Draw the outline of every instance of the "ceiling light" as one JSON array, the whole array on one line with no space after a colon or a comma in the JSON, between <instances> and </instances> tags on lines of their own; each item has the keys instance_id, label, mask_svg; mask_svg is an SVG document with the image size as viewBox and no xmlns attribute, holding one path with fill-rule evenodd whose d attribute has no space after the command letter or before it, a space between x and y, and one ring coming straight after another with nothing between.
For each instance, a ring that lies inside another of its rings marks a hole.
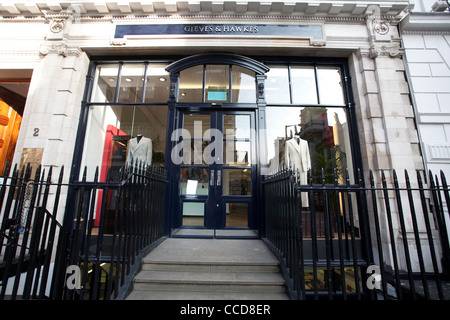
<instances>
[{"instance_id":1,"label":"ceiling light","mask_svg":"<svg viewBox=\"0 0 450 320\"><path fill-rule=\"evenodd\" d=\"M128 82L131 82L133 80L130 78L126 78L124 79Z\"/></svg>"},{"instance_id":2,"label":"ceiling light","mask_svg":"<svg viewBox=\"0 0 450 320\"><path fill-rule=\"evenodd\" d=\"M159 81L164 82L166 81L166 78L162 77L161 78L160 76Z\"/></svg>"}]
</instances>

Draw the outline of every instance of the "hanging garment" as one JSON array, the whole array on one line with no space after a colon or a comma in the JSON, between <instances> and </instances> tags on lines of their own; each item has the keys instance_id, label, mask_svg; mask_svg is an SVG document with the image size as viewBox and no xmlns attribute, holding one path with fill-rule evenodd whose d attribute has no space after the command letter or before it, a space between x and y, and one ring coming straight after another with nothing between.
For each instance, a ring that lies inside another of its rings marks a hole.
<instances>
[{"instance_id":1,"label":"hanging garment","mask_svg":"<svg viewBox=\"0 0 450 320\"><path fill-rule=\"evenodd\" d=\"M150 138L142 137L140 139L134 138L129 141L128 152L126 163L127 165L136 164L136 161L140 162L144 162L146 165L150 165L152 162L152 141Z\"/></svg>"},{"instance_id":2,"label":"hanging garment","mask_svg":"<svg viewBox=\"0 0 450 320\"><path fill-rule=\"evenodd\" d=\"M300 175L300 184L307 184L307 171L311 166L311 161L309 148L308 141L301 139L297 142L297 138L293 138L286 141L285 150L285 164L293 168L295 172L299 171ZM309 207L308 195L306 192L301 193L302 207Z\"/></svg>"}]
</instances>

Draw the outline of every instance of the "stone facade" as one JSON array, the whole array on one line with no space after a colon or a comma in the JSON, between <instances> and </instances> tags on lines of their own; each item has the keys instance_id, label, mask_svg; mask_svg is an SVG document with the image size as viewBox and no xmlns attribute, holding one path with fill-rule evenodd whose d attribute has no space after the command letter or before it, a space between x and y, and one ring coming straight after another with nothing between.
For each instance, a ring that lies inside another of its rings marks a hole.
<instances>
[{"instance_id":1,"label":"stone facade","mask_svg":"<svg viewBox=\"0 0 450 320\"><path fill-rule=\"evenodd\" d=\"M437 175L441 169L448 176L450 172L450 146L449 119L450 89L446 84L450 79L450 26L448 6L444 1L417 1L414 9L408 17L402 21L401 28L403 45L405 49L405 63L413 100L415 106L416 120L421 142L421 149L427 171L431 170Z\"/></svg>"},{"instance_id":2,"label":"stone facade","mask_svg":"<svg viewBox=\"0 0 450 320\"><path fill-rule=\"evenodd\" d=\"M80 2L25 2L6 1L0 2L0 69L28 69L33 71L22 124L13 163L21 163L24 150L39 149L43 151L40 162L45 167L52 166L71 168L83 103L90 60L96 57L110 56L121 57L157 57L186 56L203 53L224 52L252 56L347 58L351 77L351 87L355 110L359 142L363 170L367 173L370 168L377 173L381 170L420 170L441 168L450 174L450 113L448 105L450 101L449 79L450 44L448 13L418 14L409 1L370 1L338 1L167 1L114 2L110 1ZM300 36L254 36L238 34L216 35L157 35L114 37L115 26L126 24L225 24L320 25L323 31L323 39ZM433 4L420 1L419 11Z\"/></svg>"},{"instance_id":3,"label":"stone facade","mask_svg":"<svg viewBox=\"0 0 450 320\"><path fill-rule=\"evenodd\" d=\"M101 2L69 5L69 3L23 4L12 2L0 5L0 26L3 50L0 54L0 64L5 68L32 68L33 74L14 162L19 164L23 148L44 148L42 165L71 166L80 111L90 56L113 55L118 56L139 55L185 55L208 52L231 52L244 55L307 56L348 57L351 71L361 150L364 169L423 169L407 83L404 76L403 55L398 29L398 24L409 5L406 1L379 1L375 6L359 1L330 2L228 2L196 1L167 3L161 2L135 2L123 4L115 2ZM117 39L113 38L115 26L121 24L173 24L188 21L192 23L253 23L322 25L325 37L319 40L303 37L260 36L256 37L237 35L136 36ZM36 127L40 131L36 137Z\"/></svg>"}]
</instances>

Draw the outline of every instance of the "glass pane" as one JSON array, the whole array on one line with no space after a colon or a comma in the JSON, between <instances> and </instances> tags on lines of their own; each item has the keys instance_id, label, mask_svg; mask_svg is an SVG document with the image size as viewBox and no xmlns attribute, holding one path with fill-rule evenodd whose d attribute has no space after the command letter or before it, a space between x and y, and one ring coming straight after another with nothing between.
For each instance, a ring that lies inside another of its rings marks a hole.
<instances>
[{"instance_id":1,"label":"glass pane","mask_svg":"<svg viewBox=\"0 0 450 320\"><path fill-rule=\"evenodd\" d=\"M205 101L210 102L228 102L229 96L229 65L206 65L205 86Z\"/></svg>"},{"instance_id":2,"label":"glass pane","mask_svg":"<svg viewBox=\"0 0 450 320\"><path fill-rule=\"evenodd\" d=\"M181 168L180 185L180 194L197 195L208 195L209 170L206 168L198 168L193 167L189 168Z\"/></svg>"},{"instance_id":3,"label":"glass pane","mask_svg":"<svg viewBox=\"0 0 450 320\"><path fill-rule=\"evenodd\" d=\"M223 169L223 195L251 195L252 190L251 187L251 168L246 169Z\"/></svg>"},{"instance_id":4,"label":"glass pane","mask_svg":"<svg viewBox=\"0 0 450 320\"><path fill-rule=\"evenodd\" d=\"M167 106L128 106L116 105L114 106L95 106L90 109L89 114L84 148L83 153L82 167L88 166L88 174L93 176L96 165L100 168L101 177L106 177L106 173L111 167L117 175L120 169L124 167L129 156L127 149L130 139L134 138L141 133L143 137L151 139L152 144L151 149L151 155L152 163L156 165L164 164L168 110Z\"/></svg>"},{"instance_id":5,"label":"glass pane","mask_svg":"<svg viewBox=\"0 0 450 320\"><path fill-rule=\"evenodd\" d=\"M178 97L179 102L203 102L203 65L199 65L191 68L186 69L180 72L179 82Z\"/></svg>"},{"instance_id":6,"label":"glass pane","mask_svg":"<svg viewBox=\"0 0 450 320\"><path fill-rule=\"evenodd\" d=\"M114 102L115 95L118 77L118 64L109 64L105 65L98 65L96 70L95 79L91 100L93 102Z\"/></svg>"},{"instance_id":7,"label":"glass pane","mask_svg":"<svg viewBox=\"0 0 450 320\"><path fill-rule=\"evenodd\" d=\"M270 70L267 74L267 78L265 82L265 94L266 100L268 104L290 104L289 79L288 70L288 66L271 66Z\"/></svg>"},{"instance_id":8,"label":"glass pane","mask_svg":"<svg viewBox=\"0 0 450 320\"><path fill-rule=\"evenodd\" d=\"M342 79L341 75L340 68L336 67L319 67L317 70L318 84L320 104L335 105L345 105L342 83Z\"/></svg>"},{"instance_id":9,"label":"glass pane","mask_svg":"<svg viewBox=\"0 0 450 320\"><path fill-rule=\"evenodd\" d=\"M200 139L204 138L209 139L209 135L207 130L211 128L211 116L208 114L184 114L183 119L183 128L189 131L190 137L192 139Z\"/></svg>"},{"instance_id":10,"label":"glass pane","mask_svg":"<svg viewBox=\"0 0 450 320\"><path fill-rule=\"evenodd\" d=\"M232 103L256 103L256 91L255 72L249 70L238 66L232 66Z\"/></svg>"},{"instance_id":11,"label":"glass pane","mask_svg":"<svg viewBox=\"0 0 450 320\"><path fill-rule=\"evenodd\" d=\"M170 82L169 73L165 70L166 64L149 64L147 68L147 79L145 93L145 98L144 102L150 103L154 103L167 102L169 98Z\"/></svg>"},{"instance_id":12,"label":"glass pane","mask_svg":"<svg viewBox=\"0 0 450 320\"><path fill-rule=\"evenodd\" d=\"M251 141L244 141L224 140L224 149L223 153L226 165L243 166L247 166L251 164Z\"/></svg>"},{"instance_id":13,"label":"glass pane","mask_svg":"<svg viewBox=\"0 0 450 320\"><path fill-rule=\"evenodd\" d=\"M118 99L118 102L129 103L141 102L142 98L143 82L144 78L145 66L144 64L124 64L121 70L120 87Z\"/></svg>"},{"instance_id":14,"label":"glass pane","mask_svg":"<svg viewBox=\"0 0 450 320\"><path fill-rule=\"evenodd\" d=\"M239 139L251 139L251 132L250 115L241 115L225 114L223 117L223 129L225 138L228 139L238 138Z\"/></svg>"},{"instance_id":15,"label":"glass pane","mask_svg":"<svg viewBox=\"0 0 450 320\"><path fill-rule=\"evenodd\" d=\"M185 114L183 117L183 128L189 132L188 136L184 137L183 148L183 163L186 164L197 164L195 165L207 164L206 160L209 160L208 156L212 152L205 151L206 147L210 144L211 134L210 128L211 126L211 116L207 114ZM206 155L206 158L203 156Z\"/></svg>"},{"instance_id":16,"label":"glass pane","mask_svg":"<svg viewBox=\"0 0 450 320\"><path fill-rule=\"evenodd\" d=\"M226 203L226 227L248 227L248 203L240 203L235 202L231 203Z\"/></svg>"},{"instance_id":17,"label":"glass pane","mask_svg":"<svg viewBox=\"0 0 450 320\"><path fill-rule=\"evenodd\" d=\"M312 168L314 175L318 180L313 183L320 183L321 169L324 168L327 183L333 183L333 170L336 168L340 182L345 183L345 169L349 169L349 177L353 178L353 168L351 152L351 144L346 112L345 108L307 107L303 108L293 107L268 107L266 111L267 139L267 164L274 170L280 165L293 166L300 171L301 184L307 184L307 169Z\"/></svg>"},{"instance_id":18,"label":"glass pane","mask_svg":"<svg viewBox=\"0 0 450 320\"><path fill-rule=\"evenodd\" d=\"M183 202L183 226L204 226L204 222L205 204L204 202Z\"/></svg>"},{"instance_id":19,"label":"glass pane","mask_svg":"<svg viewBox=\"0 0 450 320\"><path fill-rule=\"evenodd\" d=\"M302 67L296 66L291 68L292 95L293 104L317 104L317 92L315 80L315 76L314 67Z\"/></svg>"}]
</instances>

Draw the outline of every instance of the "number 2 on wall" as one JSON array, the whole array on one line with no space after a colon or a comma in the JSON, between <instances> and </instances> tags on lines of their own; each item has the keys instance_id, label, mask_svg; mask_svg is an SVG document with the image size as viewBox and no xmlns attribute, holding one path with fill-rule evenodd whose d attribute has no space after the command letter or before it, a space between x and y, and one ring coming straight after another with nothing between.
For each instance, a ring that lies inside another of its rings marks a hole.
<instances>
[{"instance_id":1,"label":"number 2 on wall","mask_svg":"<svg viewBox=\"0 0 450 320\"><path fill-rule=\"evenodd\" d=\"M37 137L38 135L39 137L39 130L41 129L37 128L32 129L34 130L33 136Z\"/></svg>"}]
</instances>

